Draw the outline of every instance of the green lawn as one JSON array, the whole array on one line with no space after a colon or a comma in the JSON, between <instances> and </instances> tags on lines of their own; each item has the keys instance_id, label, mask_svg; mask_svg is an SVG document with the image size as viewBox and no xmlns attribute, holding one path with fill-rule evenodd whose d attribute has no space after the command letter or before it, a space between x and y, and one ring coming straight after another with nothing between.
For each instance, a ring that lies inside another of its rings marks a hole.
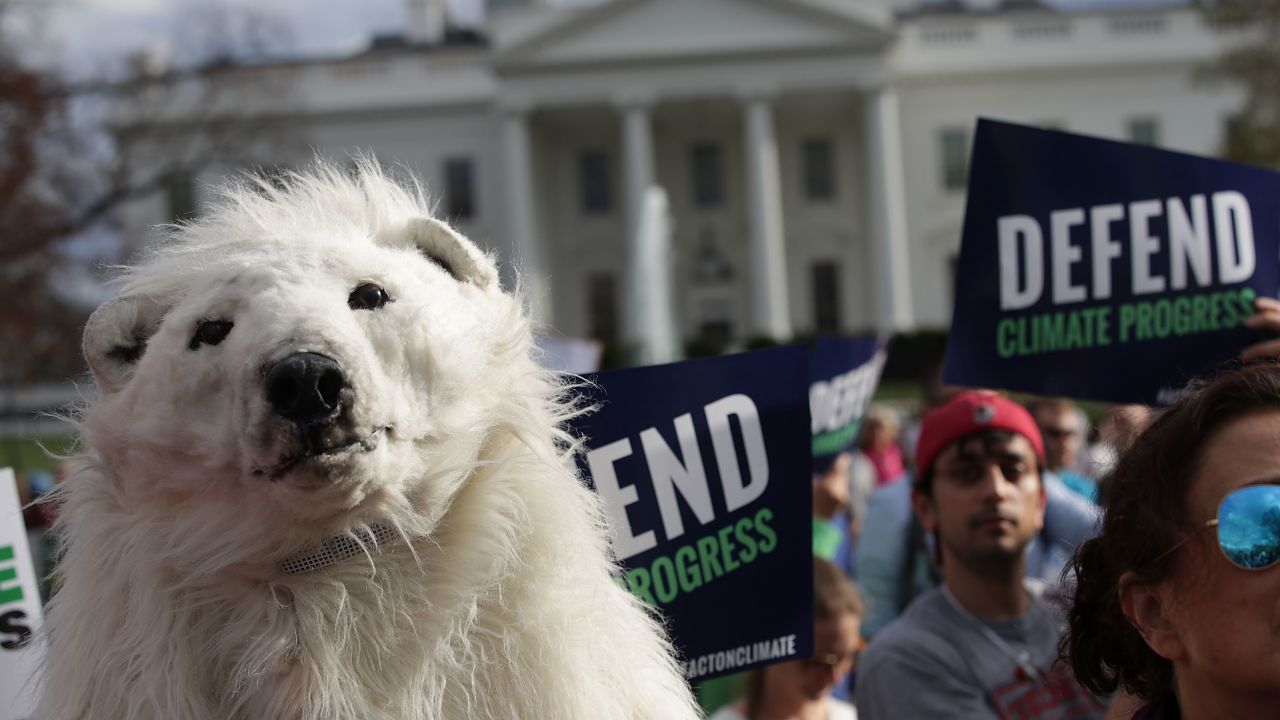
<instances>
[{"instance_id":1,"label":"green lawn","mask_svg":"<svg viewBox=\"0 0 1280 720\"><path fill-rule=\"evenodd\" d=\"M11 467L20 474L36 470L51 471L57 463L56 459L49 457L44 448L51 452L61 454L71 449L74 439L70 434L63 436L52 436L38 440L22 438L0 438L0 467Z\"/></svg>"}]
</instances>

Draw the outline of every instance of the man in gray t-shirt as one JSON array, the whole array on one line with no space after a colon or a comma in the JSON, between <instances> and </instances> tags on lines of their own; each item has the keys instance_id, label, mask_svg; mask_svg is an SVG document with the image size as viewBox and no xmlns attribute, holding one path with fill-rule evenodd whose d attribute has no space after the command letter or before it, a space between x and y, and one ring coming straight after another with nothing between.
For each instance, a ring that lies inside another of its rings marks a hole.
<instances>
[{"instance_id":1,"label":"man in gray t-shirt","mask_svg":"<svg viewBox=\"0 0 1280 720\"><path fill-rule=\"evenodd\" d=\"M1046 497L1039 473L1045 462L1042 439L1031 416L1017 404L988 391L964 392L925 417L917 449L918 480L913 491L913 508L924 530L934 535L944 578L941 586L919 597L898 620L876 636L859 664L855 700L860 720L935 718L1093 719L1103 716L1103 704L1078 685L1066 667L1056 662L1062 619L1025 579L1025 548L1042 527Z\"/></svg>"}]
</instances>

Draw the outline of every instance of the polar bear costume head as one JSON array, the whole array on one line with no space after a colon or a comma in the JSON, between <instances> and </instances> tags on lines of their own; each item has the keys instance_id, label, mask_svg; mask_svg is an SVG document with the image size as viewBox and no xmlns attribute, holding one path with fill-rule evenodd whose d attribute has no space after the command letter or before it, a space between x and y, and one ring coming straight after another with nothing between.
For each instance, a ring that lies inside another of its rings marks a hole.
<instances>
[{"instance_id":1,"label":"polar bear costume head","mask_svg":"<svg viewBox=\"0 0 1280 720\"><path fill-rule=\"evenodd\" d=\"M316 529L340 530L369 517L393 524L408 535L429 535L479 456L482 443L499 424L530 420L514 418L510 394L533 391L537 373L529 361L528 328L517 301L500 290L493 261L447 225L424 214L422 194L400 187L367 162L355 177L332 168L288 178L283 189L267 183L231 187L200 222L175 229L169 243L126 276L120 295L94 313L85 332L84 351L103 397L83 423L89 442L141 502L169 510L194 502L201 508L205 544L234 543L227 552L260 552L293 544L292 532L312 537Z\"/></svg>"},{"instance_id":2,"label":"polar bear costume head","mask_svg":"<svg viewBox=\"0 0 1280 720\"><path fill-rule=\"evenodd\" d=\"M123 276L118 295L92 314L83 347L101 397L83 413L84 470L65 484L58 528L64 541L63 586L51 604L41 718L579 718L695 717L696 712L658 624L617 582L597 499L577 479L567 456L572 443L558 426L572 410L556 383L533 362L529 324L519 299L501 291L494 261L447 225L430 217L421 189L397 183L369 160L350 173L323 163L276 184L246 181L225 188L199 221L171 229L165 243Z\"/></svg>"}]
</instances>

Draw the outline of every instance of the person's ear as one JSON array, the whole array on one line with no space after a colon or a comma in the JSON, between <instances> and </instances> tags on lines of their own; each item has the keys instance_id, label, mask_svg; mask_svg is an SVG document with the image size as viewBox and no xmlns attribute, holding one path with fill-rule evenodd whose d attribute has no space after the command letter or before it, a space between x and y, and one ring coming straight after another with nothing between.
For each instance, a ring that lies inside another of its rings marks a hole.
<instances>
[{"instance_id":1,"label":"person's ear","mask_svg":"<svg viewBox=\"0 0 1280 720\"><path fill-rule=\"evenodd\" d=\"M920 490L912 489L912 503L914 511L923 529L928 533L932 533L936 532L937 526L937 517L933 499L928 495Z\"/></svg>"},{"instance_id":2,"label":"person's ear","mask_svg":"<svg viewBox=\"0 0 1280 720\"><path fill-rule=\"evenodd\" d=\"M1186 652L1175 625L1171 621L1171 595L1167 591L1167 585L1162 583L1155 584L1139 583L1134 573L1126 572L1119 580L1119 593L1122 611L1129 622L1139 633L1154 652L1167 660L1174 661L1182 658Z\"/></svg>"}]
</instances>

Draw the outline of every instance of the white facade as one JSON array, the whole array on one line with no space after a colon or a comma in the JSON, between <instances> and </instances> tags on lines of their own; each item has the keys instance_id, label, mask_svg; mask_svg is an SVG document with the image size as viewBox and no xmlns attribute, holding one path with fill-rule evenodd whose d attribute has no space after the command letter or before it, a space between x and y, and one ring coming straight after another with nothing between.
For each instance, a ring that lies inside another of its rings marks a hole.
<instances>
[{"instance_id":1,"label":"white facade","mask_svg":"<svg viewBox=\"0 0 1280 720\"><path fill-rule=\"evenodd\" d=\"M639 257L638 209L654 184L667 192L673 229L671 290L679 332L686 341L708 333L739 343L761 335L781 339L818 330L946 329L963 208L963 166L948 186L944 144L962 153L979 115L1119 139L1140 133L1168 148L1213 155L1239 94L1195 82L1194 69L1217 55L1223 41L1189 8L1172 8L1063 14L1046 10L893 13L866 0L617 0L592 7L561 7L549 2L520 3L491 19L488 44L393 47L350 58L284 64L245 71L274 74L293 88L263 109L281 118L302 145L338 159L360 149L415 170L448 205L446 163L469 165L474 208L457 226L523 271L520 280L549 331L580 338L603 334L622 345L646 342L627 327L642 293L628 292L628 258ZM132 207L128 222L134 228L168 219L162 198ZM282 151L281 166L305 162L305 153ZM431 32L434 20L420 21L414 32Z\"/></svg>"}]
</instances>

